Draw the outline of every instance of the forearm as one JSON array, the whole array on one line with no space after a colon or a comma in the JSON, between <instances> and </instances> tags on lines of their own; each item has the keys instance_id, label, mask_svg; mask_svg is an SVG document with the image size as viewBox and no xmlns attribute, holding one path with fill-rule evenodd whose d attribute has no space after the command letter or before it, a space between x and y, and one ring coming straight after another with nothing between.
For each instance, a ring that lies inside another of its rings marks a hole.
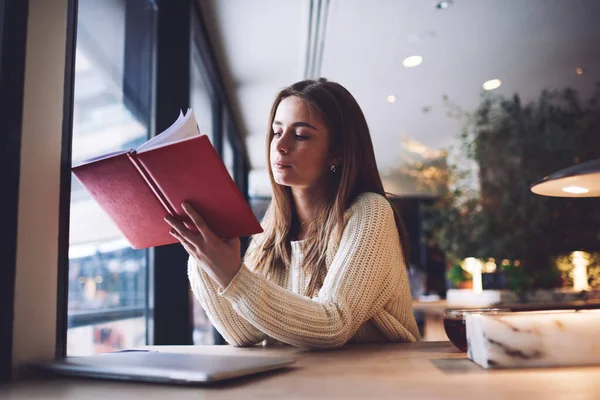
<instances>
[{"instance_id":1,"label":"forearm","mask_svg":"<svg viewBox=\"0 0 600 400\"><path fill-rule=\"evenodd\" d=\"M247 346L255 344L265 339L265 335L242 317L236 313L231 304L228 300L218 295L219 286L197 265L194 259L190 257L188 264L188 275L193 293L202 306L211 322L223 337L231 344L235 346Z\"/></svg>"},{"instance_id":2,"label":"forearm","mask_svg":"<svg viewBox=\"0 0 600 400\"><path fill-rule=\"evenodd\" d=\"M230 300L242 315L256 327L266 334L282 342L296 346L312 348L333 348L343 346L358 329L376 310L380 309L392 293L387 287L380 287L381 291L378 299L362 308L352 301L345 301L348 297L357 295L350 292L352 288L348 286L348 292L338 291L335 297L341 301L330 299L313 299L293 293L254 273L243 265L238 274L227 289L220 293Z\"/></svg>"}]
</instances>

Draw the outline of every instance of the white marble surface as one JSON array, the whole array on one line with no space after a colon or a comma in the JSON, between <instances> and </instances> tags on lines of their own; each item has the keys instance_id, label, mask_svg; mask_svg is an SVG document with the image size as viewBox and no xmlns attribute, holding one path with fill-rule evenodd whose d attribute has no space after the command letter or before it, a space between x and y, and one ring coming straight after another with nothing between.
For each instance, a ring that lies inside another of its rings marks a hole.
<instances>
[{"instance_id":1,"label":"white marble surface","mask_svg":"<svg viewBox=\"0 0 600 400\"><path fill-rule=\"evenodd\" d=\"M448 289L446 298L449 305L457 304L463 306L467 305L483 307L486 306L501 306L507 304L527 304L532 303L547 304L578 301L587 301L600 299L600 290L577 291L572 289L564 288L559 289L545 290L536 290L517 293L509 290L484 290L478 293L470 289Z\"/></svg>"},{"instance_id":2,"label":"white marble surface","mask_svg":"<svg viewBox=\"0 0 600 400\"><path fill-rule=\"evenodd\" d=\"M580 311L562 310L560 311L545 311L490 314L468 314L466 318L466 327L469 359L485 368L551 367L556 366L569 366L600 365L600 310L584 310Z\"/></svg>"},{"instance_id":3,"label":"white marble surface","mask_svg":"<svg viewBox=\"0 0 600 400\"><path fill-rule=\"evenodd\" d=\"M502 299L501 290L483 290L482 292L478 293L470 289L447 289L446 299L449 306L455 305L459 305L463 306L467 305L472 306L479 306L484 307L499 303Z\"/></svg>"}]
</instances>

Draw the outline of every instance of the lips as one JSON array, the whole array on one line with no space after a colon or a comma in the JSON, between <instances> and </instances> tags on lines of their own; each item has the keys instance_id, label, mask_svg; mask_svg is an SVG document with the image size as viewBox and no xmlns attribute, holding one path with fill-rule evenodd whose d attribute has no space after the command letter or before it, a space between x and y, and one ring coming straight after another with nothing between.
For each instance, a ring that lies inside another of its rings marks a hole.
<instances>
[{"instance_id":1,"label":"lips","mask_svg":"<svg viewBox=\"0 0 600 400\"><path fill-rule=\"evenodd\" d=\"M277 162L274 164L275 168L279 169L283 169L290 168L290 165L285 164L278 162Z\"/></svg>"}]
</instances>

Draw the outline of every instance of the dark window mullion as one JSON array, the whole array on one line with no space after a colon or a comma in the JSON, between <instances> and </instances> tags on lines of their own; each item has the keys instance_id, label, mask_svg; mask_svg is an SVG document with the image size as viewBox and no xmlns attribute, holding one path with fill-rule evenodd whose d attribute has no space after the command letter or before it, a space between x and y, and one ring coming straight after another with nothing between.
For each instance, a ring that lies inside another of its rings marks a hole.
<instances>
[{"instance_id":1,"label":"dark window mullion","mask_svg":"<svg viewBox=\"0 0 600 400\"><path fill-rule=\"evenodd\" d=\"M190 105L190 42L191 38L190 21L191 0L158 0L156 94L156 131L160 132L169 127L176 119L181 109L186 110ZM153 285L150 295L154 294L153 322L153 345L183 345L192 344L193 321L189 295L189 285L186 268L187 264L187 253L180 244L156 247L150 251L153 253Z\"/></svg>"},{"instance_id":2,"label":"dark window mullion","mask_svg":"<svg viewBox=\"0 0 600 400\"><path fill-rule=\"evenodd\" d=\"M13 336L13 320L16 268L20 163L24 85L28 6L28 0L0 0L0 12L3 20L0 25L0 49L2 53L0 57L0 191L0 208L2 212L0 219L0 254L2 254L2 268L0 268L0 382L8 381L11 377Z\"/></svg>"},{"instance_id":3,"label":"dark window mullion","mask_svg":"<svg viewBox=\"0 0 600 400\"><path fill-rule=\"evenodd\" d=\"M59 219L59 235L57 269L58 269L57 290L56 348L55 353L56 357L66 357L67 342L68 314L69 266L69 239L71 192L71 173L74 101L75 77L75 68L78 8L78 0L69 0L68 9L66 53L64 83L63 116L60 182Z\"/></svg>"}]
</instances>

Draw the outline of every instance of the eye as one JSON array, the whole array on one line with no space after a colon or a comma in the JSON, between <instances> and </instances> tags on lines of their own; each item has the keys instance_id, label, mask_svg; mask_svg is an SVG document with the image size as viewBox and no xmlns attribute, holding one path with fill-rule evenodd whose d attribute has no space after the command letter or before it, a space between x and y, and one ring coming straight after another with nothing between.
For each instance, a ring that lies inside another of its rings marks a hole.
<instances>
[{"instance_id":1,"label":"eye","mask_svg":"<svg viewBox=\"0 0 600 400\"><path fill-rule=\"evenodd\" d=\"M282 132L275 132L274 130L273 135L274 137L278 137L281 136Z\"/></svg>"},{"instance_id":2,"label":"eye","mask_svg":"<svg viewBox=\"0 0 600 400\"><path fill-rule=\"evenodd\" d=\"M296 135L295 134L296 139L300 141L306 140L310 138L308 136Z\"/></svg>"}]
</instances>

